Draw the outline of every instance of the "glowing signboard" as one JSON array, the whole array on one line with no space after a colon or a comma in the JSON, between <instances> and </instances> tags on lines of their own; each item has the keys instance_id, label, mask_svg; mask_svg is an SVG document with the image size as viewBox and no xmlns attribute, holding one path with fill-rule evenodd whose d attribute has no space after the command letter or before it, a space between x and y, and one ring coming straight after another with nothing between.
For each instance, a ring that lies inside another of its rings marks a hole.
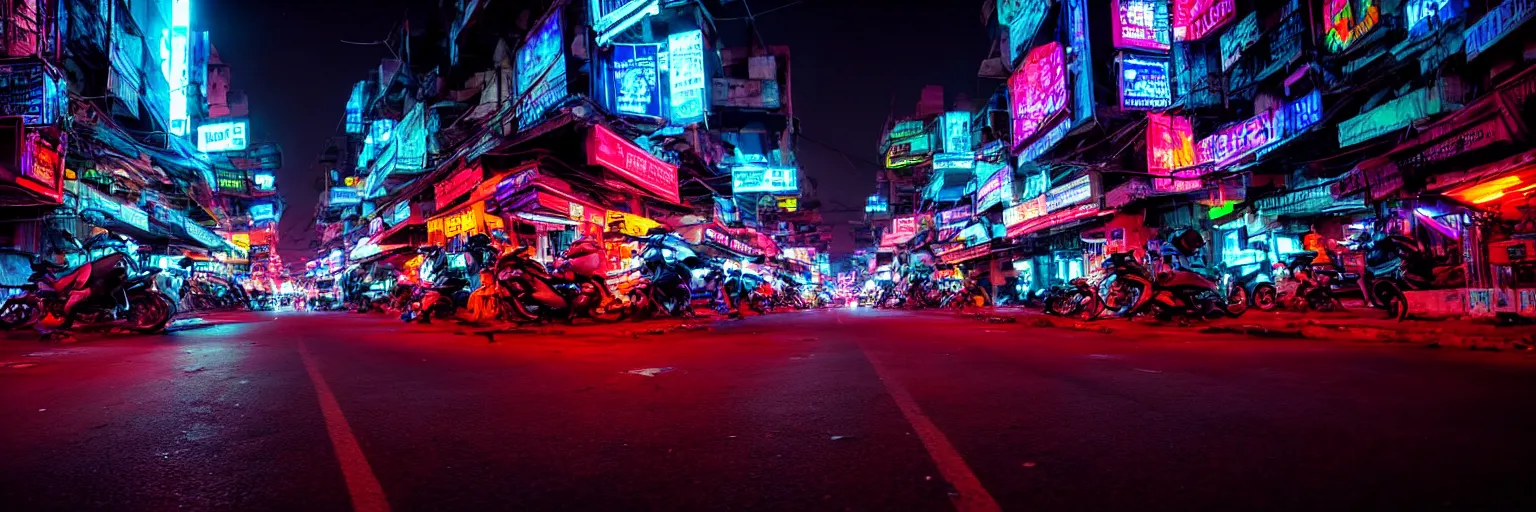
<instances>
[{"instance_id":1,"label":"glowing signboard","mask_svg":"<svg viewBox=\"0 0 1536 512\"><path fill-rule=\"evenodd\" d=\"M1496 43L1516 28L1527 22L1536 11L1536 0L1505 0L1496 7L1491 9L1478 22L1467 28L1464 34L1464 43L1467 59L1471 60Z\"/></svg>"},{"instance_id":2,"label":"glowing signboard","mask_svg":"<svg viewBox=\"0 0 1536 512\"><path fill-rule=\"evenodd\" d=\"M923 133L926 128L925 123L920 120L909 120L896 123L888 135L888 140L897 140L906 138Z\"/></svg>"},{"instance_id":3,"label":"glowing signboard","mask_svg":"<svg viewBox=\"0 0 1536 512\"><path fill-rule=\"evenodd\" d=\"M1201 39L1231 19L1235 13L1234 0L1173 0L1172 25L1173 41L1189 41Z\"/></svg>"},{"instance_id":4,"label":"glowing signboard","mask_svg":"<svg viewBox=\"0 0 1536 512\"><path fill-rule=\"evenodd\" d=\"M757 164L744 165L731 170L733 189L734 193L775 193L798 192L798 182L797 171L794 167L776 166L765 166Z\"/></svg>"},{"instance_id":5,"label":"glowing signboard","mask_svg":"<svg viewBox=\"0 0 1536 512\"><path fill-rule=\"evenodd\" d=\"M1326 24L1323 40L1327 49L1334 52L1342 51L1376 26L1380 16L1379 8L1377 0L1323 0L1324 20Z\"/></svg>"},{"instance_id":6,"label":"glowing signboard","mask_svg":"<svg viewBox=\"0 0 1536 512\"><path fill-rule=\"evenodd\" d=\"M361 202L361 198L357 189L352 187L331 187L329 194L329 200L328 202L331 207L342 207L355 205Z\"/></svg>"},{"instance_id":7,"label":"glowing signboard","mask_svg":"<svg viewBox=\"0 0 1536 512\"><path fill-rule=\"evenodd\" d=\"M1092 55L1086 0L1066 0L1067 30L1068 39L1074 63L1071 67L1074 71L1072 96L1073 102L1072 109L1074 120L1080 123L1093 118L1096 112L1095 103Z\"/></svg>"},{"instance_id":8,"label":"glowing signboard","mask_svg":"<svg viewBox=\"0 0 1536 512\"><path fill-rule=\"evenodd\" d=\"M368 97L368 81L358 81L354 86L345 108L345 128L346 132L355 134L362 133L364 127L363 116L364 104Z\"/></svg>"},{"instance_id":9,"label":"glowing signboard","mask_svg":"<svg viewBox=\"0 0 1536 512\"><path fill-rule=\"evenodd\" d=\"M1043 216L1047 213L1046 208L1046 199L1045 195L1041 194L1032 197L1004 210L1003 215L1003 220L1005 227L1011 227L1030 220Z\"/></svg>"},{"instance_id":10,"label":"glowing signboard","mask_svg":"<svg viewBox=\"0 0 1536 512\"><path fill-rule=\"evenodd\" d=\"M171 24L169 29L163 29L161 38L163 46L159 49L162 70L170 90L169 106L169 130L173 135L182 136L189 134L190 124L188 94L190 94L190 27L190 0L171 0Z\"/></svg>"},{"instance_id":11,"label":"glowing signboard","mask_svg":"<svg viewBox=\"0 0 1536 512\"><path fill-rule=\"evenodd\" d=\"M246 149L248 145L248 122L244 120L225 122L202 125L197 128L197 147L200 152L211 152L238 151Z\"/></svg>"},{"instance_id":12,"label":"glowing signboard","mask_svg":"<svg viewBox=\"0 0 1536 512\"><path fill-rule=\"evenodd\" d=\"M974 168L976 160L973 153L966 152L964 153L941 153L933 155L932 169L938 171L952 169L957 169L970 170Z\"/></svg>"},{"instance_id":13,"label":"glowing signboard","mask_svg":"<svg viewBox=\"0 0 1536 512\"><path fill-rule=\"evenodd\" d=\"M973 218L973 214L971 206L967 205L941 211L937 213L935 217L936 225L940 228L955 227L969 221Z\"/></svg>"},{"instance_id":14,"label":"glowing signboard","mask_svg":"<svg viewBox=\"0 0 1536 512\"><path fill-rule=\"evenodd\" d=\"M967 152L971 150L971 117L969 112L946 112L941 119L943 143L943 151L947 153L956 153Z\"/></svg>"},{"instance_id":15,"label":"glowing signboard","mask_svg":"<svg viewBox=\"0 0 1536 512\"><path fill-rule=\"evenodd\" d=\"M652 193L658 197L673 203L680 203L678 171L676 166L663 161L633 143L621 137L605 126L598 124L591 128L587 142L588 164L604 167L643 189Z\"/></svg>"},{"instance_id":16,"label":"glowing signboard","mask_svg":"<svg viewBox=\"0 0 1536 512\"><path fill-rule=\"evenodd\" d=\"M645 45L618 44L614 46L610 72L609 90L612 97L613 108L618 113L650 116L657 117L661 116L661 101L658 74L658 45Z\"/></svg>"},{"instance_id":17,"label":"glowing signboard","mask_svg":"<svg viewBox=\"0 0 1536 512\"><path fill-rule=\"evenodd\" d=\"M977 190L974 203L977 211L985 211L998 204L1009 205L1012 201L1013 186L1012 181L1012 170L1006 167L1002 167L983 183Z\"/></svg>"},{"instance_id":18,"label":"glowing signboard","mask_svg":"<svg viewBox=\"0 0 1536 512\"><path fill-rule=\"evenodd\" d=\"M1192 123L1188 118L1173 116L1161 113L1149 113L1147 117L1148 121L1147 139L1148 157L1148 173L1157 176L1170 176L1173 170L1193 166L1195 157ZM1170 192L1175 189L1175 181L1168 179L1153 179L1153 185L1156 190Z\"/></svg>"},{"instance_id":19,"label":"glowing signboard","mask_svg":"<svg viewBox=\"0 0 1536 512\"><path fill-rule=\"evenodd\" d=\"M1091 175L1084 175L1066 184L1050 189L1046 195L1046 211L1051 212L1089 200L1093 197L1093 185Z\"/></svg>"},{"instance_id":20,"label":"glowing signboard","mask_svg":"<svg viewBox=\"0 0 1536 512\"><path fill-rule=\"evenodd\" d=\"M1171 103L1171 77L1169 71L1169 58L1165 56L1146 56L1124 52L1120 57L1121 71L1119 84L1120 90L1121 107L1127 109L1154 109L1168 107Z\"/></svg>"},{"instance_id":21,"label":"glowing signboard","mask_svg":"<svg viewBox=\"0 0 1536 512\"><path fill-rule=\"evenodd\" d=\"M477 165L460 169L446 179L434 184L435 204L438 210L443 209L457 199L475 188L485 178L483 168Z\"/></svg>"},{"instance_id":22,"label":"glowing signboard","mask_svg":"<svg viewBox=\"0 0 1536 512\"><path fill-rule=\"evenodd\" d=\"M1297 135L1321 121L1323 112L1320 92L1316 90L1292 102L1287 103L1275 112L1274 126L1278 132L1277 139L1283 139Z\"/></svg>"},{"instance_id":23,"label":"glowing signboard","mask_svg":"<svg viewBox=\"0 0 1536 512\"><path fill-rule=\"evenodd\" d=\"M1056 41L1031 49L1022 64L1009 79L1008 84L1012 122L1012 142L1015 149L1030 140L1043 126L1046 121L1066 109L1067 96L1063 47Z\"/></svg>"},{"instance_id":24,"label":"glowing signboard","mask_svg":"<svg viewBox=\"0 0 1536 512\"><path fill-rule=\"evenodd\" d=\"M705 74L704 51L704 38L701 30L694 30L668 35L668 71L670 94L671 119L678 124L686 124L703 120L705 110L705 92L710 83Z\"/></svg>"},{"instance_id":25,"label":"glowing signboard","mask_svg":"<svg viewBox=\"0 0 1536 512\"><path fill-rule=\"evenodd\" d=\"M1037 159L1048 151L1057 143L1061 141L1070 130L1072 124L1066 120L1061 120L1050 130L1019 153L1019 162L1029 162Z\"/></svg>"},{"instance_id":26,"label":"glowing signboard","mask_svg":"<svg viewBox=\"0 0 1536 512\"><path fill-rule=\"evenodd\" d=\"M999 3L1011 6L1005 11L1011 11L1011 15L1005 20L1001 15L1006 13L1000 8L1000 21L1002 25L1006 27L1010 49L1010 61L1016 61L1028 46L1032 43L1044 20L1046 15L1050 12L1048 0L1003 0Z\"/></svg>"},{"instance_id":27,"label":"glowing signboard","mask_svg":"<svg viewBox=\"0 0 1536 512\"><path fill-rule=\"evenodd\" d=\"M1220 129L1214 134L1200 140L1195 147L1197 163L1210 163L1218 167L1225 166L1273 141L1274 127L1273 122L1274 118L1272 110L1266 110L1244 121L1228 125Z\"/></svg>"},{"instance_id":28,"label":"glowing signboard","mask_svg":"<svg viewBox=\"0 0 1536 512\"><path fill-rule=\"evenodd\" d=\"M273 204L269 203L253 204L249 210L251 218L254 222L258 222L275 220L275 208Z\"/></svg>"},{"instance_id":29,"label":"glowing signboard","mask_svg":"<svg viewBox=\"0 0 1536 512\"><path fill-rule=\"evenodd\" d=\"M1237 63L1243 52L1256 43L1259 39L1261 34L1259 27L1257 13L1253 11L1219 37L1219 44L1222 60L1222 70L1227 70Z\"/></svg>"},{"instance_id":30,"label":"glowing signboard","mask_svg":"<svg viewBox=\"0 0 1536 512\"><path fill-rule=\"evenodd\" d=\"M553 9L537 24L525 43L516 53L516 88L519 99L519 126L525 128L537 121L556 103L566 96L567 77L562 24L563 7Z\"/></svg>"},{"instance_id":31,"label":"glowing signboard","mask_svg":"<svg viewBox=\"0 0 1536 512\"><path fill-rule=\"evenodd\" d=\"M1170 46L1170 38L1168 4L1167 0L1117 0L1113 21L1113 39L1115 47L1154 50L1168 50Z\"/></svg>"},{"instance_id":32,"label":"glowing signboard","mask_svg":"<svg viewBox=\"0 0 1536 512\"><path fill-rule=\"evenodd\" d=\"M1459 0L1407 0L1405 8L1405 15L1410 32L1420 34L1427 32L1433 27L1441 27L1456 16L1460 12L1463 2Z\"/></svg>"}]
</instances>

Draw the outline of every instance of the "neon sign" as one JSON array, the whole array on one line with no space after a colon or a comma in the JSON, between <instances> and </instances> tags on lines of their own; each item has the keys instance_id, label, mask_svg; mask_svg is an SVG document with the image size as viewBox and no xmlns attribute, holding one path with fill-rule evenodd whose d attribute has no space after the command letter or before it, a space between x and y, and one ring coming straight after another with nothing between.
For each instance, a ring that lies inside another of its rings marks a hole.
<instances>
[{"instance_id":1,"label":"neon sign","mask_svg":"<svg viewBox=\"0 0 1536 512\"><path fill-rule=\"evenodd\" d=\"M1471 60L1528 20L1536 9L1536 1L1528 0L1506 0L1491 10L1487 14L1464 32L1464 42L1467 59Z\"/></svg>"},{"instance_id":2,"label":"neon sign","mask_svg":"<svg viewBox=\"0 0 1536 512\"><path fill-rule=\"evenodd\" d=\"M1334 52L1342 51L1376 26L1380 16L1379 8L1376 0L1324 0L1324 19L1327 25L1324 35L1324 41L1328 50Z\"/></svg>"},{"instance_id":3,"label":"neon sign","mask_svg":"<svg viewBox=\"0 0 1536 512\"><path fill-rule=\"evenodd\" d=\"M1045 208L1047 212L1054 211L1086 201L1092 198L1093 185L1091 175L1084 175L1066 184L1053 188L1045 195L1046 199Z\"/></svg>"},{"instance_id":4,"label":"neon sign","mask_svg":"<svg viewBox=\"0 0 1536 512\"><path fill-rule=\"evenodd\" d=\"M1064 49L1058 42L1051 42L1031 50L1022 64L1009 79L1008 85L1013 129L1012 140L1013 146L1018 147L1037 133L1046 121L1066 108L1067 96L1065 81Z\"/></svg>"},{"instance_id":5,"label":"neon sign","mask_svg":"<svg viewBox=\"0 0 1536 512\"><path fill-rule=\"evenodd\" d=\"M516 75L517 91L520 98L519 113L519 126L525 128L539 119L557 102L565 96L567 85L566 63L564 51L564 40L562 26L563 8L556 8L547 14L517 53L516 60Z\"/></svg>"},{"instance_id":6,"label":"neon sign","mask_svg":"<svg viewBox=\"0 0 1536 512\"><path fill-rule=\"evenodd\" d=\"M971 151L971 143L970 112L946 112L942 117L943 151L947 153L958 153Z\"/></svg>"},{"instance_id":7,"label":"neon sign","mask_svg":"<svg viewBox=\"0 0 1536 512\"><path fill-rule=\"evenodd\" d=\"M1147 139L1148 155L1148 173L1157 176L1170 176L1173 170L1193 166L1195 155L1192 124L1188 118L1171 116L1163 113L1149 113L1147 117L1148 121ZM1166 192L1174 191L1175 181L1168 179L1153 179L1154 189Z\"/></svg>"},{"instance_id":8,"label":"neon sign","mask_svg":"<svg viewBox=\"0 0 1536 512\"><path fill-rule=\"evenodd\" d=\"M364 127L363 118L363 108L368 96L367 87L368 81L360 81L356 83L346 105L345 112L345 129L347 133L357 134L362 132Z\"/></svg>"},{"instance_id":9,"label":"neon sign","mask_svg":"<svg viewBox=\"0 0 1536 512\"><path fill-rule=\"evenodd\" d=\"M1167 2L1162 0L1118 0L1116 12L1113 18L1113 27L1114 45L1119 48L1129 48L1153 50L1166 50L1170 49L1169 34L1169 16Z\"/></svg>"},{"instance_id":10,"label":"neon sign","mask_svg":"<svg viewBox=\"0 0 1536 512\"><path fill-rule=\"evenodd\" d=\"M1199 141L1196 145L1196 160L1200 163L1211 163L1218 167L1225 166L1271 142L1274 133L1273 116L1274 111L1266 110L1249 119L1223 127L1214 134Z\"/></svg>"},{"instance_id":11,"label":"neon sign","mask_svg":"<svg viewBox=\"0 0 1536 512\"><path fill-rule=\"evenodd\" d=\"M1201 39L1232 18L1235 13L1234 0L1174 0L1172 19L1173 40L1178 41L1189 41Z\"/></svg>"},{"instance_id":12,"label":"neon sign","mask_svg":"<svg viewBox=\"0 0 1536 512\"><path fill-rule=\"evenodd\" d=\"M704 57L704 39L701 29L672 34L668 38L668 60L671 118L679 124L686 124L702 120L705 112L705 91L708 81L705 74Z\"/></svg>"},{"instance_id":13,"label":"neon sign","mask_svg":"<svg viewBox=\"0 0 1536 512\"><path fill-rule=\"evenodd\" d=\"M977 190L975 204L977 211L984 211L997 204L1011 204L1013 188L1012 179L1012 170L1006 167L1001 167Z\"/></svg>"},{"instance_id":14,"label":"neon sign","mask_svg":"<svg viewBox=\"0 0 1536 512\"><path fill-rule=\"evenodd\" d=\"M1259 40L1260 34L1258 23L1257 13L1251 13L1218 38L1222 57L1222 67L1224 71L1230 69L1239 59L1245 50L1252 46Z\"/></svg>"},{"instance_id":15,"label":"neon sign","mask_svg":"<svg viewBox=\"0 0 1536 512\"><path fill-rule=\"evenodd\" d=\"M731 170L733 189L734 193L752 193L756 192L769 193L798 192L797 170L793 167L775 166L765 166L758 164L750 164L745 166L737 167Z\"/></svg>"},{"instance_id":16,"label":"neon sign","mask_svg":"<svg viewBox=\"0 0 1536 512\"><path fill-rule=\"evenodd\" d=\"M1067 0L1066 4L1068 28L1068 42L1072 51L1074 75L1073 80L1073 112L1075 121L1082 122L1092 118L1095 114L1095 104L1093 70L1094 66L1090 63L1092 54L1085 0Z\"/></svg>"},{"instance_id":17,"label":"neon sign","mask_svg":"<svg viewBox=\"0 0 1536 512\"><path fill-rule=\"evenodd\" d=\"M162 30L162 41L169 46L160 48L162 70L170 90L169 111L170 133L182 137L189 133L190 121L188 110L188 99L190 79L190 0L171 0L171 29Z\"/></svg>"},{"instance_id":18,"label":"neon sign","mask_svg":"<svg viewBox=\"0 0 1536 512\"><path fill-rule=\"evenodd\" d=\"M1164 56L1143 56L1124 52L1120 57L1121 71L1119 84L1121 95L1121 107L1127 109L1153 109L1166 107L1171 104L1171 77L1169 71L1169 58Z\"/></svg>"},{"instance_id":19,"label":"neon sign","mask_svg":"<svg viewBox=\"0 0 1536 512\"><path fill-rule=\"evenodd\" d=\"M197 130L198 137L197 144L198 151L207 153L208 152L238 151L246 149L248 144L248 124L246 120L210 124L199 126Z\"/></svg>"},{"instance_id":20,"label":"neon sign","mask_svg":"<svg viewBox=\"0 0 1536 512\"><path fill-rule=\"evenodd\" d=\"M614 47L609 79L609 89L612 99L614 110L622 114L631 114L657 117L661 116L661 107L657 65L659 46L655 45L639 45L619 44Z\"/></svg>"},{"instance_id":21,"label":"neon sign","mask_svg":"<svg viewBox=\"0 0 1536 512\"><path fill-rule=\"evenodd\" d=\"M673 203L680 203L678 175L677 167L661 160L635 144L621 137L605 126L598 124L592 126L587 142L588 164L604 167L661 198Z\"/></svg>"}]
</instances>

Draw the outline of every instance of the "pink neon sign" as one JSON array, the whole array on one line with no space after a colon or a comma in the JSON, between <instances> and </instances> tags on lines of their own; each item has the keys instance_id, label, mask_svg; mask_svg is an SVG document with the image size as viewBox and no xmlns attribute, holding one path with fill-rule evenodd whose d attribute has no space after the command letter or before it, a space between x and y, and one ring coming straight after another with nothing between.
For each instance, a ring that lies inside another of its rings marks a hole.
<instances>
[{"instance_id":1,"label":"pink neon sign","mask_svg":"<svg viewBox=\"0 0 1536 512\"><path fill-rule=\"evenodd\" d=\"M1026 56L1022 64L1009 79L1008 85L1012 112L1012 142L1015 148L1027 141L1038 132L1045 122L1066 108L1067 96L1063 47L1057 42L1051 42L1031 50Z\"/></svg>"},{"instance_id":2,"label":"pink neon sign","mask_svg":"<svg viewBox=\"0 0 1536 512\"><path fill-rule=\"evenodd\" d=\"M589 165L598 165L608 169L661 198L673 203L681 204L677 167L663 161L631 142L623 138L601 124L593 125L590 132L587 145L588 161Z\"/></svg>"}]
</instances>

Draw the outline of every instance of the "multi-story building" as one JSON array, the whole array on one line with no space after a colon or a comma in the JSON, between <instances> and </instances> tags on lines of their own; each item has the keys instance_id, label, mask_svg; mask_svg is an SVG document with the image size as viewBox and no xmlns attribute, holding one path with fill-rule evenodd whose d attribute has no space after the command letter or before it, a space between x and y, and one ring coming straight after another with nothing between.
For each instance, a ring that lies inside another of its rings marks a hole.
<instances>
[{"instance_id":1,"label":"multi-story building","mask_svg":"<svg viewBox=\"0 0 1536 512\"><path fill-rule=\"evenodd\" d=\"M281 210L273 172L281 160L275 146L251 144L244 115L208 108L219 91L219 68L207 35L192 24L191 0L96 1L36 0L6 3L1 9L0 73L5 93L0 95L0 136L10 142L0 146L0 236L11 250L3 272L8 285L26 277L25 259L37 256L77 264L91 256L74 250L69 238L82 239L106 230L131 238L147 264L171 267L188 255L202 261L197 268L228 274L249 272L248 262L255 258L237 235L273 224Z\"/></svg>"}]
</instances>

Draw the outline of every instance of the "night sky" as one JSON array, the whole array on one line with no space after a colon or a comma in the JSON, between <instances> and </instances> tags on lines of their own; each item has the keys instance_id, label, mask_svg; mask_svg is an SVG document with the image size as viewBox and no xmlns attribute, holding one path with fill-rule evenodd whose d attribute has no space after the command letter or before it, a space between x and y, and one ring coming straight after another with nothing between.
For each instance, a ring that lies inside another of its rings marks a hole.
<instances>
[{"instance_id":1,"label":"night sky","mask_svg":"<svg viewBox=\"0 0 1536 512\"><path fill-rule=\"evenodd\" d=\"M795 112L802 122L801 161L807 175L819 181L829 223L838 224L835 252L852 249L845 222L862 216L863 198L872 192L878 137L893 104L898 115L910 114L923 84L944 85L949 103L959 92L982 98L996 84L974 78L980 62L986 55L988 38L980 22L980 1L758 0L749 2L766 43L791 46ZM282 220L283 254L290 261L311 256L307 248L313 209L320 191L313 165L323 140L337 129L352 82L362 79L388 52L383 46L347 44L383 40L409 9L435 8L436 0L274 0L263 2L240 0L194 0L195 16L233 72L233 88L247 91L254 139L276 141L284 148L284 166L278 178L289 207ZM745 6L739 1L717 14L728 45L743 42ZM826 146L847 152L846 158Z\"/></svg>"}]
</instances>

